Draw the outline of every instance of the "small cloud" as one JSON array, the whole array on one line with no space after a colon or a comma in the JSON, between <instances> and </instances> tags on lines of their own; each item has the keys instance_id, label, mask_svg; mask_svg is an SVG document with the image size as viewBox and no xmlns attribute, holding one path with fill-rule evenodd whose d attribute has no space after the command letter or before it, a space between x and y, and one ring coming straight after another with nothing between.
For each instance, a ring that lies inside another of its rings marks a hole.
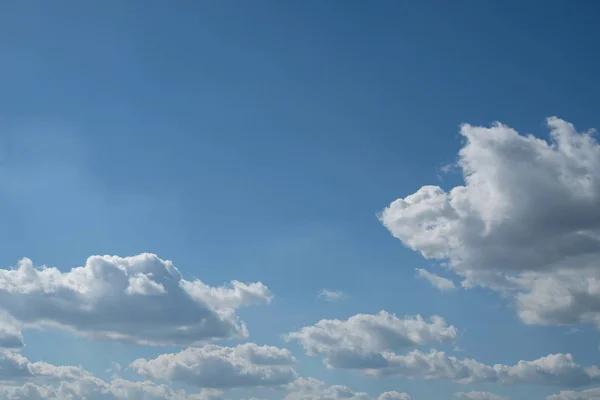
<instances>
[{"instance_id":1,"label":"small cloud","mask_svg":"<svg viewBox=\"0 0 600 400\"><path fill-rule=\"evenodd\" d=\"M439 276L428 271L424 269L419 269L419 267L416 271L419 278L423 278L427 280L434 286L440 290L444 291L455 290L456 286L453 281Z\"/></svg>"},{"instance_id":2,"label":"small cloud","mask_svg":"<svg viewBox=\"0 0 600 400\"><path fill-rule=\"evenodd\" d=\"M120 364L116 362L111 362L111 367L106 370L107 373L111 374L112 378L118 378L120 375L122 368Z\"/></svg>"},{"instance_id":3,"label":"small cloud","mask_svg":"<svg viewBox=\"0 0 600 400\"><path fill-rule=\"evenodd\" d=\"M344 293L338 290L334 290L322 289L319 292L318 297L323 298L328 301L337 301L341 300L346 297Z\"/></svg>"},{"instance_id":4,"label":"small cloud","mask_svg":"<svg viewBox=\"0 0 600 400\"><path fill-rule=\"evenodd\" d=\"M441 165L443 166L439 167L436 174L439 180L443 180L443 175L446 175L455 171L459 170L459 167L457 163L448 163L450 164Z\"/></svg>"},{"instance_id":5,"label":"small cloud","mask_svg":"<svg viewBox=\"0 0 600 400\"><path fill-rule=\"evenodd\" d=\"M440 167L440 172L447 174L458 168L458 165L455 163L449 163L451 164L442 165L444 166Z\"/></svg>"}]
</instances>

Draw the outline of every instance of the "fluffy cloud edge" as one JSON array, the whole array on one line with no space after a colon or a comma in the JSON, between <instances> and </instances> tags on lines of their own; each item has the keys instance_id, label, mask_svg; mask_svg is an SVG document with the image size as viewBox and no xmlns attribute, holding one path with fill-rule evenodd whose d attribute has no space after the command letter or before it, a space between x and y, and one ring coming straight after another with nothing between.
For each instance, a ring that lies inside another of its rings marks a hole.
<instances>
[{"instance_id":1,"label":"fluffy cloud edge","mask_svg":"<svg viewBox=\"0 0 600 400\"><path fill-rule=\"evenodd\" d=\"M274 298L267 286L260 282L244 283L234 280L227 286L210 286L197 279L187 281L171 261L163 260L150 252L129 257L107 256L90 256L84 265L64 272L56 268L43 266L37 269L27 257L21 260L14 269L0 269L0 309L21 327L40 327L51 325L92 339L117 341L148 345L199 345L211 340L242 338L248 337L246 325L238 319L235 310L246 306L269 303ZM0 318L0 347L4 335L7 345L19 347L20 332Z\"/></svg>"}]
</instances>

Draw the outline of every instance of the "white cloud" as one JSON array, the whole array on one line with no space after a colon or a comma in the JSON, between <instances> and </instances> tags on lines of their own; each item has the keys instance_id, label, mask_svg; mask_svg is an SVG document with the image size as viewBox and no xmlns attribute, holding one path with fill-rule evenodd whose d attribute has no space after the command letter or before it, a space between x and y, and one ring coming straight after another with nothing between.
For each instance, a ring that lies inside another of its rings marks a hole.
<instances>
[{"instance_id":1,"label":"white cloud","mask_svg":"<svg viewBox=\"0 0 600 400\"><path fill-rule=\"evenodd\" d=\"M297 374L291 366L295 360L288 350L269 346L258 346L253 343L247 343L233 347L224 347L213 345L209 345L199 348L188 348L177 353L163 354L152 360L140 359L135 360L131 365L140 374L153 379L164 379L181 382L196 386L207 388L223 388L265 386L271 386L287 384L297 378Z\"/></svg>"},{"instance_id":2,"label":"white cloud","mask_svg":"<svg viewBox=\"0 0 600 400\"><path fill-rule=\"evenodd\" d=\"M306 350L309 355L324 355L326 364L333 367L346 368L379 368L388 364L381 353L386 350L395 351L401 350L435 342L450 342L457 339L457 329L453 326L447 326L445 320L438 316L433 316L428 322L419 316L401 319L392 314L382 311L378 315L358 314L346 320L322 320L312 326L305 327L296 332L289 333L283 337L287 340L299 342Z\"/></svg>"},{"instance_id":3,"label":"white cloud","mask_svg":"<svg viewBox=\"0 0 600 400\"><path fill-rule=\"evenodd\" d=\"M9 381L35 379L41 379L58 381L68 379L80 379L89 376L89 373L81 367L73 366L57 366L44 362L39 361L35 362L30 361L25 357L18 353L10 352L3 352L0 356L0 381Z\"/></svg>"},{"instance_id":4,"label":"white cloud","mask_svg":"<svg viewBox=\"0 0 600 400\"><path fill-rule=\"evenodd\" d=\"M125 292L130 295L156 295L165 294L166 291L163 285L152 280L151 278L152 274L135 274L129 278L129 284Z\"/></svg>"},{"instance_id":5,"label":"white cloud","mask_svg":"<svg viewBox=\"0 0 600 400\"><path fill-rule=\"evenodd\" d=\"M371 375L380 376L399 376L420 379L437 379L450 380L457 383L466 384L482 382L491 382L505 385L526 384L572 386L583 386L593 383L600 382L600 370L596 367L583 367L576 363L571 354L553 354L531 361L520 361L514 365L508 365L496 364L492 366L484 364L472 359L459 359L437 350L432 350L428 353L415 350L405 355L390 353L383 353L388 365L379 369L371 369L365 372Z\"/></svg>"},{"instance_id":6,"label":"white cloud","mask_svg":"<svg viewBox=\"0 0 600 400\"><path fill-rule=\"evenodd\" d=\"M556 385L575 387L600 382L600 370L597 366L583 367L576 363L571 354L553 354L531 361L520 360L514 365L487 365L472 359L460 359L435 349L425 352L415 349L405 354L396 354L397 351L430 343L456 340L457 330L452 326L448 326L441 317L432 317L430 324L420 317L400 319L383 311L377 315L358 314L345 321L335 320L322 320L313 326L304 327L300 331L287 334L284 339L298 341L310 356L323 356L325 364L330 368L351 369L361 369L367 375L383 377L390 376L429 380L434 379L449 380L462 384L489 382L507 385L523 384Z\"/></svg>"},{"instance_id":7,"label":"white cloud","mask_svg":"<svg viewBox=\"0 0 600 400\"><path fill-rule=\"evenodd\" d=\"M600 400L600 388L594 388L586 390L577 392L578 391L562 391L558 394L549 395L546 399L549 400Z\"/></svg>"},{"instance_id":8,"label":"white cloud","mask_svg":"<svg viewBox=\"0 0 600 400\"><path fill-rule=\"evenodd\" d=\"M600 326L600 272L595 268L587 268L571 270L564 269L550 273L541 273L529 274L523 277L521 281L526 282L527 290L517 294L518 315L525 323L536 324L553 325L574 324L582 322L589 322Z\"/></svg>"},{"instance_id":9,"label":"white cloud","mask_svg":"<svg viewBox=\"0 0 600 400\"><path fill-rule=\"evenodd\" d=\"M109 382L90 376L72 381L64 381L57 385L37 384L28 382L21 386L0 386L0 398L10 400L65 400L69 399L76 400L219 400L223 398L209 393L187 394L181 390L175 390L163 385L158 385L148 381L129 381L117 378Z\"/></svg>"},{"instance_id":10,"label":"white cloud","mask_svg":"<svg viewBox=\"0 0 600 400\"><path fill-rule=\"evenodd\" d=\"M473 391L469 392L459 392L455 393L455 396L461 399L472 400L507 400L507 397L500 396L489 392Z\"/></svg>"},{"instance_id":11,"label":"white cloud","mask_svg":"<svg viewBox=\"0 0 600 400\"><path fill-rule=\"evenodd\" d=\"M15 319L5 312L0 312L0 347L6 349L15 349L22 348L24 345L22 333L20 324Z\"/></svg>"},{"instance_id":12,"label":"white cloud","mask_svg":"<svg viewBox=\"0 0 600 400\"><path fill-rule=\"evenodd\" d=\"M196 393L189 394L182 390L176 390L162 384L158 384L148 381L129 381L116 376L108 382L94 376L81 367L73 366L58 366L43 362L33 362L19 354L5 351L0 358L0 383L0 398L10 400L104 400L224 400L222 392L211 389L203 389Z\"/></svg>"},{"instance_id":13,"label":"white cloud","mask_svg":"<svg viewBox=\"0 0 600 400\"><path fill-rule=\"evenodd\" d=\"M378 400L412 400L413 398L406 393L396 392L398 391L394 391L390 392L386 392L381 394L377 399Z\"/></svg>"},{"instance_id":14,"label":"white cloud","mask_svg":"<svg viewBox=\"0 0 600 400\"><path fill-rule=\"evenodd\" d=\"M318 296L323 298L328 301L337 301L342 299L345 297L344 293L338 290L334 290L322 289L319 292Z\"/></svg>"},{"instance_id":15,"label":"white cloud","mask_svg":"<svg viewBox=\"0 0 600 400\"><path fill-rule=\"evenodd\" d=\"M245 284L234 280L229 287L211 287L198 280L186 281L170 261L165 261L152 254L141 254L133 257L99 256L89 257L85 265L66 272L53 268L35 268L29 259L22 259L14 270L0 269L0 306L23 324L35 326L48 324L65 328L83 335L99 339L124 341L145 344L199 344L211 339L221 339L248 336L245 325L239 322L235 312L236 308L270 301L271 296L267 287L261 283Z\"/></svg>"},{"instance_id":16,"label":"white cloud","mask_svg":"<svg viewBox=\"0 0 600 400\"><path fill-rule=\"evenodd\" d=\"M523 136L507 126L498 123L489 128L463 125L460 131L466 142L459 153L458 164L462 171L465 183L447 192L436 186L424 186L412 195L395 200L380 215L380 221L405 245L428 259L436 259L446 263L449 268L464 278L463 287L482 286L517 294L519 314L525 323L564 324L580 322L598 322L600 318L600 215L597 211L600 207L600 146L591 133L578 133L571 124L554 117L547 120L551 133L549 142L530 136Z\"/></svg>"},{"instance_id":17,"label":"white cloud","mask_svg":"<svg viewBox=\"0 0 600 400\"><path fill-rule=\"evenodd\" d=\"M287 386L289 392L284 400L335 400L339 399L360 400L375 400L365 392L355 392L345 386L337 385L328 386L323 382L313 378L299 378ZM376 400L413 400L408 394L397 392L384 392Z\"/></svg>"},{"instance_id":18,"label":"white cloud","mask_svg":"<svg viewBox=\"0 0 600 400\"><path fill-rule=\"evenodd\" d=\"M418 277L425 279L431 283L436 288L443 291L447 291L456 289L454 282L446 278L439 276L428 271L424 269L417 269L417 273Z\"/></svg>"}]
</instances>

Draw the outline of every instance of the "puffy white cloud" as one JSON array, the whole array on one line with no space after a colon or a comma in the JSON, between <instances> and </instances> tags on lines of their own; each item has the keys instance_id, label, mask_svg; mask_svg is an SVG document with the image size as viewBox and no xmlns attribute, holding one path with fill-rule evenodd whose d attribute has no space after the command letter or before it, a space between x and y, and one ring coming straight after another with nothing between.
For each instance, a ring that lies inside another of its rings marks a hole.
<instances>
[{"instance_id":1,"label":"puffy white cloud","mask_svg":"<svg viewBox=\"0 0 600 400\"><path fill-rule=\"evenodd\" d=\"M189 394L182 390L176 390L164 385L146 381L129 381L116 376L109 383L94 376L81 367L73 366L58 366L44 362L32 362L18 353L5 352L0 359L0 382L4 383L0 388L0 398L10 400L42 400L157 400L223 400L222 393L211 389L203 389L194 394Z\"/></svg>"},{"instance_id":2,"label":"puffy white cloud","mask_svg":"<svg viewBox=\"0 0 600 400\"><path fill-rule=\"evenodd\" d=\"M381 353L385 351L396 351L436 342L449 342L457 339L457 329L453 326L447 326L445 320L438 316L433 316L428 322L419 315L402 319L384 311L375 315L367 314L358 314L346 320L322 320L312 326L308 326L284 336L286 340L299 342L306 350L309 355L324 355L326 364L332 367L347 368L381 368L386 366L387 362Z\"/></svg>"},{"instance_id":3,"label":"puffy white cloud","mask_svg":"<svg viewBox=\"0 0 600 400\"><path fill-rule=\"evenodd\" d=\"M470 287L479 285L517 294L519 314L526 323L559 324L578 322L597 322L600 318L600 263L600 164L600 146L591 132L580 133L569 123L554 117L547 120L551 139L547 141L531 136L524 136L499 122L488 128L463 124L460 131L466 142L460 151L457 164L464 176L464 185L455 187L447 192L437 186L424 186L415 193L393 202L378 216L389 231L405 245L428 259L438 259L463 278L463 286Z\"/></svg>"},{"instance_id":4,"label":"puffy white cloud","mask_svg":"<svg viewBox=\"0 0 600 400\"><path fill-rule=\"evenodd\" d=\"M344 293L338 290L334 290L322 289L319 292L318 296L324 298L325 300L332 301L337 301L342 299L345 297Z\"/></svg>"},{"instance_id":5,"label":"puffy white cloud","mask_svg":"<svg viewBox=\"0 0 600 400\"><path fill-rule=\"evenodd\" d=\"M397 354L396 351L433 342L441 342L455 339L458 331L452 326L448 327L443 319L434 316L429 324L420 317L400 319L383 311L377 315L367 315L359 314L345 321L335 320L321 320L316 325L303 328L299 331L285 335L286 340L297 340L310 356L324 356L324 362L329 368L361 369L369 376L397 376L414 379L441 379L463 384L483 382L492 382L506 385L525 384L581 386L600 382L600 370L597 366L583 367L576 363L571 354L553 354L531 361L520 360L514 365L487 365L472 359L460 359L435 349L425 352L416 349L404 354Z\"/></svg>"},{"instance_id":6,"label":"puffy white cloud","mask_svg":"<svg viewBox=\"0 0 600 400\"><path fill-rule=\"evenodd\" d=\"M323 382L313 378L299 378L287 386L289 392L284 400L335 400L339 399L360 400L375 400L365 392L355 392L345 386L337 385L328 386ZM408 394L397 392L384 392L376 400L413 400Z\"/></svg>"},{"instance_id":7,"label":"puffy white cloud","mask_svg":"<svg viewBox=\"0 0 600 400\"><path fill-rule=\"evenodd\" d=\"M483 382L492 382L505 385L528 384L572 386L583 386L600 381L600 370L596 367L583 367L576 363L571 354L553 354L531 361L520 361L514 365L487 365L472 359L460 359L448 355L444 352L433 350L427 353L415 350L405 355L400 355L392 353L383 353L388 363L386 367L378 369L371 369L365 372L371 375L386 376L400 376L421 379L444 379L463 384Z\"/></svg>"},{"instance_id":8,"label":"puffy white cloud","mask_svg":"<svg viewBox=\"0 0 600 400\"><path fill-rule=\"evenodd\" d=\"M455 396L461 399L472 400L507 400L506 397L501 396L488 392L474 391L469 392L459 392L455 393Z\"/></svg>"},{"instance_id":9,"label":"puffy white cloud","mask_svg":"<svg viewBox=\"0 0 600 400\"><path fill-rule=\"evenodd\" d=\"M436 288L443 291L447 291L456 289L454 282L449 279L439 276L424 269L417 269L417 276L421 278L425 279L431 283Z\"/></svg>"},{"instance_id":10,"label":"puffy white cloud","mask_svg":"<svg viewBox=\"0 0 600 400\"><path fill-rule=\"evenodd\" d=\"M600 400L600 388L593 388L588 390L580 391L562 391L558 394L549 395L546 399L549 400Z\"/></svg>"},{"instance_id":11,"label":"puffy white cloud","mask_svg":"<svg viewBox=\"0 0 600 400\"><path fill-rule=\"evenodd\" d=\"M181 382L205 388L223 388L265 386L271 386L287 384L298 377L291 365L295 361L289 350L266 346L258 346L252 343L247 343L234 347L224 347L213 345L209 345L199 348L188 348L177 353L163 354L152 360L140 359L135 360L131 365L140 374L153 379L164 379Z\"/></svg>"},{"instance_id":12,"label":"puffy white cloud","mask_svg":"<svg viewBox=\"0 0 600 400\"><path fill-rule=\"evenodd\" d=\"M233 280L230 287L211 287L198 280L186 281L173 264L152 254L141 254L133 257L101 256L90 256L85 265L66 272L53 268L35 268L29 259L22 259L14 270L0 269L0 306L22 323L35 326L48 324L65 328L93 338L124 341L145 344L198 344L210 339L218 339L247 336L246 326L239 321L235 313L236 308L270 301L271 296L267 287L261 283L244 284Z\"/></svg>"}]
</instances>

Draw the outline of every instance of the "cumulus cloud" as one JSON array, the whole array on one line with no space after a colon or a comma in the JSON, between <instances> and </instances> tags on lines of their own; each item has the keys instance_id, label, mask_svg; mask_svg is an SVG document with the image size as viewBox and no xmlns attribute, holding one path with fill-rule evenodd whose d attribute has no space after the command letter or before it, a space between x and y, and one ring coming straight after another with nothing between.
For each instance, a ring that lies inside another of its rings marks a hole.
<instances>
[{"instance_id":1,"label":"cumulus cloud","mask_svg":"<svg viewBox=\"0 0 600 400\"><path fill-rule=\"evenodd\" d=\"M284 336L286 340L299 342L306 350L309 355L324 355L326 364L332 367L347 368L380 368L388 364L382 355L384 351L397 351L436 342L451 342L457 339L457 329L453 326L448 326L443 318L435 315L428 321L419 316L401 319L385 311L375 314L358 314L346 320L322 320L312 326L308 326Z\"/></svg>"},{"instance_id":2,"label":"cumulus cloud","mask_svg":"<svg viewBox=\"0 0 600 400\"><path fill-rule=\"evenodd\" d=\"M455 393L455 396L461 399L472 400L508 400L507 397L500 396L489 392L473 391L469 392L459 392Z\"/></svg>"},{"instance_id":3,"label":"cumulus cloud","mask_svg":"<svg viewBox=\"0 0 600 400\"><path fill-rule=\"evenodd\" d=\"M108 382L96 377L81 367L75 366L59 366L39 361L33 362L19 354L11 352L4 352L0 359L0 393L0 398L10 400L63 400L67 399L104 400L223 400L222 392L210 389L202 389L193 394L189 394L182 390L176 390L162 384L158 384L148 381L129 381L116 376Z\"/></svg>"},{"instance_id":4,"label":"cumulus cloud","mask_svg":"<svg viewBox=\"0 0 600 400\"><path fill-rule=\"evenodd\" d=\"M554 394L545 398L548 400L600 400L600 388L593 388L588 390L580 391L562 391L558 394Z\"/></svg>"},{"instance_id":5,"label":"cumulus cloud","mask_svg":"<svg viewBox=\"0 0 600 400\"><path fill-rule=\"evenodd\" d=\"M163 379L185 383L196 386L208 388L223 388L285 385L298 377L291 365L295 362L294 358L288 350L269 346L261 346L251 343L247 343L233 347L224 347L213 345L209 345L199 348L188 348L177 353L163 354L152 360L140 359L135 360L131 365L140 374L152 379Z\"/></svg>"},{"instance_id":6,"label":"cumulus cloud","mask_svg":"<svg viewBox=\"0 0 600 400\"><path fill-rule=\"evenodd\" d=\"M312 378L299 378L287 386L289 392L284 400L335 400L339 399L360 400L375 400L365 392L355 392L345 386L337 385L328 386L322 381ZM397 392L385 392L380 395L377 400L413 400L408 394Z\"/></svg>"},{"instance_id":7,"label":"cumulus cloud","mask_svg":"<svg viewBox=\"0 0 600 400\"><path fill-rule=\"evenodd\" d=\"M334 290L322 289L319 292L318 297L324 298L325 300L330 301L337 301L342 299L345 297L344 293L338 290Z\"/></svg>"},{"instance_id":8,"label":"cumulus cloud","mask_svg":"<svg viewBox=\"0 0 600 400\"><path fill-rule=\"evenodd\" d=\"M360 369L368 375L381 377L392 376L426 380L437 379L448 380L462 384L490 382L506 385L524 384L557 385L576 387L600 382L600 370L597 366L584 367L576 363L571 354L553 354L531 361L520 360L514 365L487 365L472 359L459 359L444 352L433 349L428 352L415 349L405 354L398 354L397 351L430 343L456 340L457 332L453 326L448 326L441 317L433 317L429 323L420 317L400 319L383 311L376 315L359 314L344 321L336 320L321 320L316 324L286 335L284 339L298 341L310 356L323 356L325 364L330 368L353 369Z\"/></svg>"},{"instance_id":9,"label":"cumulus cloud","mask_svg":"<svg viewBox=\"0 0 600 400\"><path fill-rule=\"evenodd\" d=\"M595 268L569 270L565 269L545 274L528 274L521 279L526 285L526 290L516 294L518 314L523 321L530 324L555 325L560 325L582 323L593 323L600 327L600 271Z\"/></svg>"},{"instance_id":10,"label":"cumulus cloud","mask_svg":"<svg viewBox=\"0 0 600 400\"><path fill-rule=\"evenodd\" d=\"M443 291L447 291L456 289L454 282L448 279L435 274L428 271L424 269L417 269L417 276L426 280L430 282L436 288Z\"/></svg>"},{"instance_id":11,"label":"cumulus cloud","mask_svg":"<svg viewBox=\"0 0 600 400\"><path fill-rule=\"evenodd\" d=\"M248 284L233 281L230 286L211 287L198 280L186 280L170 261L165 261L152 254L141 254L133 257L93 256L88 258L85 265L63 272L55 268L35 268L29 259L22 259L15 268L10 270L0 269L0 307L4 309L13 317L28 326L51 325L61 327L97 339L126 341L142 344L179 344L184 345L199 344L211 339L221 339L247 336L246 326L236 316L235 309L254 304L269 302L272 297L267 287L260 282Z\"/></svg>"},{"instance_id":12,"label":"cumulus cloud","mask_svg":"<svg viewBox=\"0 0 600 400\"><path fill-rule=\"evenodd\" d=\"M148 381L137 382L120 379L114 379L109 382L90 376L72 381L65 381L55 386L44 384L26 383L21 386L0 386L0 397L9 400L60 400L71 399L76 400L80 399L91 400L218 400L223 399L209 393L187 394L182 390L175 390L163 385L158 385Z\"/></svg>"},{"instance_id":13,"label":"cumulus cloud","mask_svg":"<svg viewBox=\"0 0 600 400\"><path fill-rule=\"evenodd\" d=\"M600 316L600 213L600 147L592 132L577 132L574 126L553 116L547 120L550 131L550 141L522 135L499 122L488 128L464 124L460 131L465 140L458 156L458 165L464 177L464 185L455 187L447 192L437 186L424 186L415 193L393 201L379 216L384 226L406 246L426 258L439 260L463 278L463 287L483 286L518 295L519 316L527 323L550 324L565 324L577 322L599 322Z\"/></svg>"},{"instance_id":14,"label":"cumulus cloud","mask_svg":"<svg viewBox=\"0 0 600 400\"><path fill-rule=\"evenodd\" d=\"M600 382L600 370L596 366L588 367L583 367L576 363L571 354L553 354L531 361L520 361L514 365L487 365L472 359L460 359L448 355L444 352L433 350L427 353L415 350L405 355L400 355L392 353L383 353L388 365L379 369L367 369L367 374L379 376L399 376L418 379L440 379L449 380L462 384L485 382L491 382L505 385L528 384L570 386L575 387Z\"/></svg>"}]
</instances>

